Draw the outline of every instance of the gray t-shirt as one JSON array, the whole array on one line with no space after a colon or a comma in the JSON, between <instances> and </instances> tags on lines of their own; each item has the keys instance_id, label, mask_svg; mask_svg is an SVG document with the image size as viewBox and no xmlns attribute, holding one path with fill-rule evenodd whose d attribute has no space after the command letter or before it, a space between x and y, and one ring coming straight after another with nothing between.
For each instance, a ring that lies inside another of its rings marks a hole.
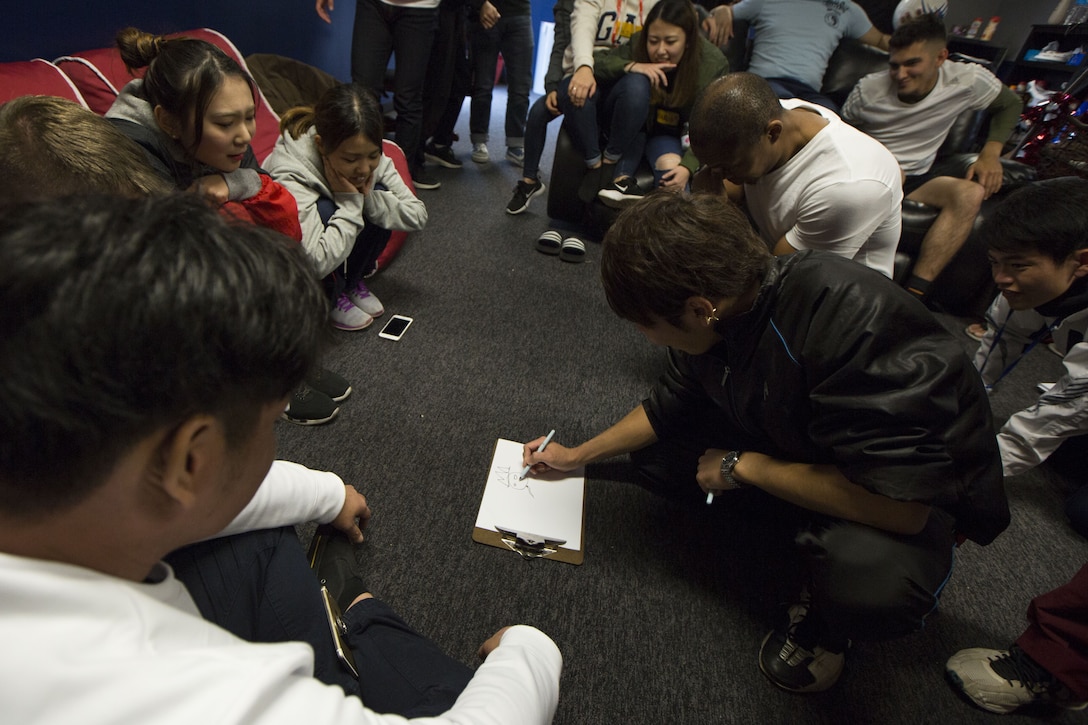
<instances>
[{"instance_id":1,"label":"gray t-shirt","mask_svg":"<svg viewBox=\"0 0 1088 725\"><path fill-rule=\"evenodd\" d=\"M872 28L872 24L863 9L850 0L744 0L733 7L734 19L749 21L754 31L754 45L748 71L765 78L792 78L798 80L819 91L831 55L843 37L859 38Z\"/></svg>"}]
</instances>

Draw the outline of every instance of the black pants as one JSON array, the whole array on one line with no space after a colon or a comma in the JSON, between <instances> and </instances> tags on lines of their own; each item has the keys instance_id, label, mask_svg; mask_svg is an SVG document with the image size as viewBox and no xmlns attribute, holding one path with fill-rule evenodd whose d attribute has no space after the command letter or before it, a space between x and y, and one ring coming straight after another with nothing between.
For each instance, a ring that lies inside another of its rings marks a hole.
<instances>
[{"instance_id":1,"label":"black pants","mask_svg":"<svg viewBox=\"0 0 1088 725\"><path fill-rule=\"evenodd\" d=\"M395 139L404 151L410 170L416 171L423 166L423 144L424 88L430 54L437 26L438 12L436 8L420 9L416 7L388 5L378 0L357 0L352 39L351 73L353 81L373 90L378 97L382 96L386 71L391 55L395 55L393 104L396 115Z\"/></svg>"},{"instance_id":2,"label":"black pants","mask_svg":"<svg viewBox=\"0 0 1088 725\"><path fill-rule=\"evenodd\" d=\"M334 304L340 294L353 290L358 282L375 271L378 259L390 240L392 232L366 220L364 228L357 236L347 260L323 280L327 293ZM319 197L316 206L322 221L327 227L337 208L335 201L326 197ZM388 191L387 187L383 184L375 183L374 190Z\"/></svg>"},{"instance_id":3,"label":"black pants","mask_svg":"<svg viewBox=\"0 0 1088 725\"><path fill-rule=\"evenodd\" d=\"M422 137L424 141L432 137L435 144L442 146L452 146L455 128L465 97L471 89L472 71L467 52L466 27L466 8L464 4L446 0L438 8L438 27L431 53L424 90L424 116Z\"/></svg>"},{"instance_id":4,"label":"black pants","mask_svg":"<svg viewBox=\"0 0 1088 725\"><path fill-rule=\"evenodd\" d=\"M191 594L204 618L250 642L304 641L314 649L316 679L342 687L348 695L358 695L369 708L382 713L395 713L408 717L436 715L448 710L472 677L472 670L442 653L436 645L414 631L379 599L367 599L349 608L343 617L348 629L347 640L353 651L360 677L357 681L336 657L316 575L310 570L293 527L283 527L214 539L184 547L165 558Z\"/></svg>"},{"instance_id":5,"label":"black pants","mask_svg":"<svg viewBox=\"0 0 1088 725\"><path fill-rule=\"evenodd\" d=\"M854 522L829 517L788 504L757 490L726 492L714 504L753 507L773 507L791 521L798 521L794 541L808 576L798 587L807 586L812 599L809 617L815 617L824 642L895 639L923 628L926 617L937 608L941 591L951 574L955 541L952 516L935 507L924 530L915 536L899 535ZM698 458L707 448L729 448L720 440L712 444L695 435L681 439L666 439L631 455L642 477L641 483L654 493L704 507L706 496L695 481Z\"/></svg>"},{"instance_id":6,"label":"black pants","mask_svg":"<svg viewBox=\"0 0 1088 725\"><path fill-rule=\"evenodd\" d=\"M1065 512L1073 529L1088 539L1088 480L1083 472L1088 470L1088 435L1078 435L1066 439L1047 460L1047 464L1067 478L1075 486L1065 503Z\"/></svg>"}]
</instances>

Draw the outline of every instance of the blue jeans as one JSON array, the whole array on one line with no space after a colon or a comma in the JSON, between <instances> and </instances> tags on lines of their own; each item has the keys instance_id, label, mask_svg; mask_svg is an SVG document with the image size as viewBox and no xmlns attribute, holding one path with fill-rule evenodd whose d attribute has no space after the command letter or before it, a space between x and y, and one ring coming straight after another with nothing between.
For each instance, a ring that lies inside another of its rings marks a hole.
<instances>
[{"instance_id":1,"label":"blue jeans","mask_svg":"<svg viewBox=\"0 0 1088 725\"><path fill-rule=\"evenodd\" d=\"M508 147L522 147L524 143L526 120L529 108L529 93L532 86L534 42L530 15L501 17L491 29L485 29L477 19L470 22L469 37L473 70L470 111L470 138L473 143L487 143L498 54L502 54L504 60L508 93L505 122L506 143Z\"/></svg>"},{"instance_id":2,"label":"blue jeans","mask_svg":"<svg viewBox=\"0 0 1088 725\"><path fill-rule=\"evenodd\" d=\"M607 142L603 152L603 159L611 163L617 163L636 140L645 125L650 103L650 83L647 77L638 73L628 73L609 86L598 85L596 93L588 98L582 108L576 108L571 102L569 96L569 85L571 77L564 78L560 83L558 90L560 110L568 117L567 123L574 141L583 151L586 167L594 167L601 162L600 128L607 127Z\"/></svg>"},{"instance_id":3,"label":"blue jeans","mask_svg":"<svg viewBox=\"0 0 1088 725\"><path fill-rule=\"evenodd\" d=\"M523 164L523 177L538 180L539 172L539 165L546 141L547 127L550 122L562 115L552 115L546 104L546 96L542 96L535 101L529 110L526 125L524 141L524 148L525 156Z\"/></svg>"},{"instance_id":4,"label":"blue jeans","mask_svg":"<svg viewBox=\"0 0 1088 725\"><path fill-rule=\"evenodd\" d=\"M683 148L679 137L667 135L659 135L647 138L646 132L640 130L628 146L615 168L615 179L634 176L643 157L647 159L653 172L655 188L659 186L665 170L657 168L657 162L660 157L669 154L683 155Z\"/></svg>"},{"instance_id":5,"label":"blue jeans","mask_svg":"<svg viewBox=\"0 0 1088 725\"><path fill-rule=\"evenodd\" d=\"M657 168L658 159L669 154L674 154L682 157L684 152L680 138L668 135L657 135L649 138L645 143L645 155L653 171L654 183L655 188L659 186L665 170ZM616 174L619 176L619 169Z\"/></svg>"},{"instance_id":6,"label":"blue jeans","mask_svg":"<svg viewBox=\"0 0 1088 725\"><path fill-rule=\"evenodd\" d=\"M437 25L438 10L391 6L377 0L357 0L352 39L351 73L353 81L373 90L380 99L383 92L385 75L391 54L395 54L394 85L394 109L396 113L395 139L404 151L412 175L423 166L423 91L432 46Z\"/></svg>"}]
</instances>

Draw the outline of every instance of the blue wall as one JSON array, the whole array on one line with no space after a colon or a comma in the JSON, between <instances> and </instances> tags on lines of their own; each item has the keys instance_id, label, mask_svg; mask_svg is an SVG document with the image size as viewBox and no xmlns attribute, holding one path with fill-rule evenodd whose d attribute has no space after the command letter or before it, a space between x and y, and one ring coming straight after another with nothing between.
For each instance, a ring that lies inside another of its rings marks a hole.
<instances>
[{"instance_id":1,"label":"blue wall","mask_svg":"<svg viewBox=\"0 0 1088 725\"><path fill-rule=\"evenodd\" d=\"M21 0L4 9L5 19L0 32L0 62L41 57L51 59L69 52L111 46L116 31L130 25L151 32L162 33L179 31L197 27L208 27L220 31L233 41L242 54L273 53L298 59L320 68L343 80L350 80L350 44L355 5L354 0L336 0L332 26L325 24L314 12L314 0L264 0L244 2L237 0L141 0L75 1L71 0ZM553 0L532 0L535 30L541 20L550 20Z\"/></svg>"},{"instance_id":2,"label":"blue wall","mask_svg":"<svg viewBox=\"0 0 1088 725\"><path fill-rule=\"evenodd\" d=\"M108 3L65 0L34 0L19 3L5 13L5 22L0 34L0 61L20 60L36 57L51 59L65 53L111 45L116 31L129 25L152 32L172 32L198 27L210 27L223 33L233 41L244 55L260 52L276 53L305 60L347 80L354 4L351 0L339 0L331 27L317 17L311 0L267 0L243 3L236 0L197 0L192 2L115 0Z\"/></svg>"}]
</instances>

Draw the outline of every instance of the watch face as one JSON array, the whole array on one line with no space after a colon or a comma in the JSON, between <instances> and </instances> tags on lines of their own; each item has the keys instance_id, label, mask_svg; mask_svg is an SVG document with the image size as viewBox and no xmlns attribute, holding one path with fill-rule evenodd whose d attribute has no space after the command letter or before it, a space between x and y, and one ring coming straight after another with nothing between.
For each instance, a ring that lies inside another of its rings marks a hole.
<instances>
[{"instance_id":1,"label":"watch face","mask_svg":"<svg viewBox=\"0 0 1088 725\"><path fill-rule=\"evenodd\" d=\"M739 459L739 452L733 451L723 457L720 470L725 483L733 488L739 488L741 484L733 477L733 471Z\"/></svg>"}]
</instances>

